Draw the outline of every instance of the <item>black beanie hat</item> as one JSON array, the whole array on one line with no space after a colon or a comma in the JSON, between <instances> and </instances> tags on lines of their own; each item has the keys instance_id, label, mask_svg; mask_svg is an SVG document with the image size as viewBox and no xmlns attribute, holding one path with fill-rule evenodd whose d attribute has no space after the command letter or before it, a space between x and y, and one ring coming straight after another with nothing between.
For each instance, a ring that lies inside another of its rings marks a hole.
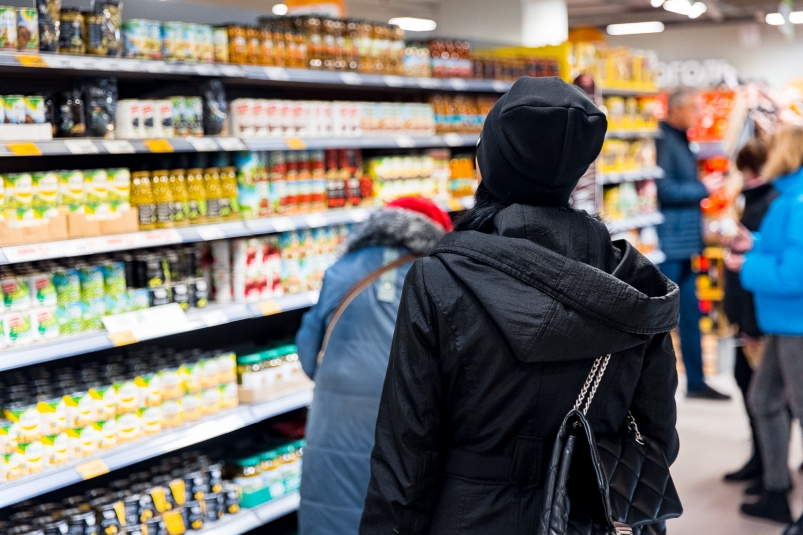
<instances>
[{"instance_id":1,"label":"black beanie hat","mask_svg":"<svg viewBox=\"0 0 803 535\"><path fill-rule=\"evenodd\" d=\"M511 204L515 203L544 206L566 206L572 191L583 174L600 153L607 128L607 119L582 90L555 77L521 77L493 107L486 119L477 149L477 156L483 184L500 201Z\"/></svg>"}]
</instances>

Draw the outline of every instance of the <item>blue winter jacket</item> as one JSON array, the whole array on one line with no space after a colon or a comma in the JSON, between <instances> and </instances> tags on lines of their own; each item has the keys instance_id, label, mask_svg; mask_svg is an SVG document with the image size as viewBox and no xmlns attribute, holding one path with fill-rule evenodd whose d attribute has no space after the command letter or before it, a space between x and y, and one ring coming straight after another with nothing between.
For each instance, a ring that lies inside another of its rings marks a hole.
<instances>
[{"instance_id":1,"label":"blue winter jacket","mask_svg":"<svg viewBox=\"0 0 803 535\"><path fill-rule=\"evenodd\" d=\"M661 248L669 261L687 259L702 252L702 218L700 202L708 196L707 188L699 181L696 157L689 147L689 143L686 133L662 122L660 126L661 136L656 140L657 164L664 170L664 178L656 181L657 190L660 207L665 219L658 229Z\"/></svg>"},{"instance_id":2,"label":"blue winter jacket","mask_svg":"<svg viewBox=\"0 0 803 535\"><path fill-rule=\"evenodd\" d=\"M803 169L777 179L773 184L781 194L771 205L755 236L754 247L746 256L741 272L741 281L745 289L753 292L758 322L762 331L768 334L803 336Z\"/></svg>"},{"instance_id":3,"label":"blue winter jacket","mask_svg":"<svg viewBox=\"0 0 803 535\"><path fill-rule=\"evenodd\" d=\"M314 399L308 416L299 519L299 535L357 535L370 477L370 457L374 444L376 422L404 280L411 263L384 274L353 301L340 318L332 334L322 363L317 365L317 357L326 328L334 312L348 291L368 274L412 250L419 254L429 252L443 233L442 229L410 211L385 209L374 213L359 231L352 236L350 248L360 247L348 253L326 271L318 303L304 317L296 338L300 360L306 374L315 381Z\"/></svg>"}]
</instances>

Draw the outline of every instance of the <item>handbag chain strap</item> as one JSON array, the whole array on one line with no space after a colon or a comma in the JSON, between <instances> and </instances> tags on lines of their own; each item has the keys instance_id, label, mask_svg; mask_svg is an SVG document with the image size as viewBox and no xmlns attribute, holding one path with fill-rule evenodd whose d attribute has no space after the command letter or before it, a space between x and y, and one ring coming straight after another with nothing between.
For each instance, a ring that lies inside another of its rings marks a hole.
<instances>
[{"instance_id":1,"label":"handbag chain strap","mask_svg":"<svg viewBox=\"0 0 803 535\"><path fill-rule=\"evenodd\" d=\"M584 416L587 416L590 405L597 391L611 358L611 353L603 356L597 357L576 401L574 406L574 410L581 411ZM634 434L636 442L641 445L645 444L643 437L640 432L632 412L628 411L627 417L628 427Z\"/></svg>"}]
</instances>

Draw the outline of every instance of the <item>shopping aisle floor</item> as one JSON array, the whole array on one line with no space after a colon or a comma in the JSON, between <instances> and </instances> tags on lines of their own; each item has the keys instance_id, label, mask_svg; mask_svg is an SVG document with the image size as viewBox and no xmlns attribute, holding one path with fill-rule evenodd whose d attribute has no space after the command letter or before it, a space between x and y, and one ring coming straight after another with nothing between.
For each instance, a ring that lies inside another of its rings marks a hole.
<instances>
[{"instance_id":1,"label":"shopping aisle floor","mask_svg":"<svg viewBox=\"0 0 803 535\"><path fill-rule=\"evenodd\" d=\"M718 377L710 381L711 385L734 396L732 402L718 402L678 399L678 426L681 447L679 458L671 469L686 513L682 517L669 523L667 535L780 535L783 528L780 524L749 519L739 513L739 506L742 502L744 485L725 484L721 479L724 474L741 466L750 455L749 431L741 397L732 378ZM803 510L803 477L797 470L803 457L799 427L795 425L791 448L794 483L795 487L791 497L793 514L796 518Z\"/></svg>"}]
</instances>

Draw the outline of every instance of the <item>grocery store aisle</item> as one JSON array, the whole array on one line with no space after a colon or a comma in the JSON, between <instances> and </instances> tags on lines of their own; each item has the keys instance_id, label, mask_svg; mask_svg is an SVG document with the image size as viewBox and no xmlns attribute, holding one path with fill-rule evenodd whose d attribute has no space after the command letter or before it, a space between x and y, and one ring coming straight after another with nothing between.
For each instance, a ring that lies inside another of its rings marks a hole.
<instances>
[{"instance_id":1,"label":"grocery store aisle","mask_svg":"<svg viewBox=\"0 0 803 535\"><path fill-rule=\"evenodd\" d=\"M671 470L685 509L683 517L668 524L668 535L780 535L783 527L779 524L749 519L739 513L744 485L725 484L722 480L724 473L737 468L748 458L750 452L748 427L740 395L733 380L728 377L718 377L709 381L713 386L734 396L734 400L725 403L678 399L678 426L681 446L679 458ZM793 515L798 516L803 508L803 476L794 468L795 488L791 496ZM793 437L791 466L798 467L803 459L803 448L801 444L801 434L796 424Z\"/></svg>"}]
</instances>

